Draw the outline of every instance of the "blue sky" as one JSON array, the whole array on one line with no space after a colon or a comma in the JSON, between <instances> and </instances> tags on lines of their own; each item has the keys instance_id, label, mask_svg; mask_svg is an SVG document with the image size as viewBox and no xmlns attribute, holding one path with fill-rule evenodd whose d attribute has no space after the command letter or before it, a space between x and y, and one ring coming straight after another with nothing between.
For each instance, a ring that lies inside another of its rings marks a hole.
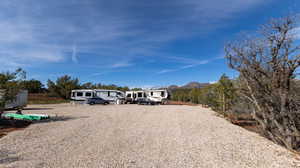
<instances>
[{"instance_id":1,"label":"blue sky","mask_svg":"<svg viewBox=\"0 0 300 168\"><path fill-rule=\"evenodd\" d=\"M137 0L55 0L48 1L34 0L1 0L0 7L0 60L2 64L0 71L12 70L21 66L26 72L29 79L34 78L44 82L48 79L55 79L59 76L66 74L80 78L82 82L98 82L106 84L115 84L133 87L141 87L164 86L174 84L181 85L191 81L208 82L216 81L223 72L233 78L237 74L228 68L224 59L223 47L226 42L232 40L241 32L254 32L258 26L273 18L284 16L294 13L299 13L300 2L296 0L186 0L165 0L161 1Z\"/></svg>"}]
</instances>

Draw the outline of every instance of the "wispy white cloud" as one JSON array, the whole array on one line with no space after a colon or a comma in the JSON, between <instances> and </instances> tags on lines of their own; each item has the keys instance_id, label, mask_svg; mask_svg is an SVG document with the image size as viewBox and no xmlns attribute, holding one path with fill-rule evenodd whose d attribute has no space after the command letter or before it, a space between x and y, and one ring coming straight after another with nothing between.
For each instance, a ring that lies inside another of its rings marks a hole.
<instances>
[{"instance_id":1,"label":"wispy white cloud","mask_svg":"<svg viewBox=\"0 0 300 168\"><path fill-rule=\"evenodd\" d=\"M115 63L110 66L112 68L120 68L129 67L133 65L132 63L125 62L121 62L119 63Z\"/></svg>"},{"instance_id":2,"label":"wispy white cloud","mask_svg":"<svg viewBox=\"0 0 300 168\"><path fill-rule=\"evenodd\" d=\"M189 64L181 66L177 68L169 69L164 69L157 72L159 74L161 74L173 72L182 70L196 67L202 65L207 64L211 62L219 59L224 59L220 57L216 57L212 59L202 60L190 59L182 58L182 59L179 57L173 57L173 58L183 61L183 63L189 63Z\"/></svg>"},{"instance_id":3,"label":"wispy white cloud","mask_svg":"<svg viewBox=\"0 0 300 168\"><path fill-rule=\"evenodd\" d=\"M78 45L74 44L72 50L72 60L74 63L78 63L77 52L77 46Z\"/></svg>"},{"instance_id":4,"label":"wispy white cloud","mask_svg":"<svg viewBox=\"0 0 300 168\"><path fill-rule=\"evenodd\" d=\"M93 73L90 75L91 77L100 76L106 74L108 72L95 72L97 73Z\"/></svg>"},{"instance_id":5,"label":"wispy white cloud","mask_svg":"<svg viewBox=\"0 0 300 168\"><path fill-rule=\"evenodd\" d=\"M161 74L168 73L180 70L181 69L164 69L159 71L156 73Z\"/></svg>"},{"instance_id":6,"label":"wispy white cloud","mask_svg":"<svg viewBox=\"0 0 300 168\"><path fill-rule=\"evenodd\" d=\"M175 40L209 32L226 25L227 20L237 16L237 14L262 4L267 3L272 0L263 1L259 0L224 0L219 6L220 0L188 0L184 1L180 0L166 0L163 2L157 1L135 0L125 3L120 0L107 1L103 0L95 1L91 0L85 1L78 0L68 1L63 1L55 0L49 1L29 0L25 1L13 0L2 0L0 6L0 60L10 56L10 65L33 65L48 62L52 63L66 61L72 47L72 55L71 60L78 63L78 46L80 46L80 52L97 53L94 59L93 63L100 64L102 60L108 57L112 57L109 68L119 68L131 66L130 61L137 58L154 55L167 44ZM180 69L182 69L194 67L202 63L188 63L187 59L186 65ZM120 59L126 63L118 63Z\"/></svg>"},{"instance_id":7,"label":"wispy white cloud","mask_svg":"<svg viewBox=\"0 0 300 168\"><path fill-rule=\"evenodd\" d=\"M292 35L298 40L300 40L300 27L297 27L292 31Z\"/></svg>"}]
</instances>

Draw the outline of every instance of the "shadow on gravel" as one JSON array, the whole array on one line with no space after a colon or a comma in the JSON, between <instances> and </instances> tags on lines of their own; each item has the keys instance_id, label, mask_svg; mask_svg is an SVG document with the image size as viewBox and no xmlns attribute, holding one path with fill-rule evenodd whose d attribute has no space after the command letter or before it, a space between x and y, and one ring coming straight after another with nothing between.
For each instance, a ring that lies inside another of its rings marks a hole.
<instances>
[{"instance_id":1,"label":"shadow on gravel","mask_svg":"<svg viewBox=\"0 0 300 168\"><path fill-rule=\"evenodd\" d=\"M38 121L33 122L36 123L43 123L52 122L56 122L63 121L61 122L65 121L74 120L78 119L89 118L89 116L73 117L69 116L51 116L53 117L49 117L51 118L49 119Z\"/></svg>"},{"instance_id":2,"label":"shadow on gravel","mask_svg":"<svg viewBox=\"0 0 300 168\"><path fill-rule=\"evenodd\" d=\"M53 116L48 119L37 121L32 121L16 120L4 119L0 119L0 138L4 137L5 136L10 132L18 130L21 130L25 128L31 124L45 123L56 122L63 122L67 121L80 119L89 118L88 116L75 117L67 116ZM3 162L8 162L12 161L17 158L9 158L5 160L2 159L2 152L0 149L0 164Z\"/></svg>"},{"instance_id":3,"label":"shadow on gravel","mask_svg":"<svg viewBox=\"0 0 300 168\"><path fill-rule=\"evenodd\" d=\"M25 108L23 109L24 111L29 110L52 110L54 108Z\"/></svg>"},{"instance_id":4,"label":"shadow on gravel","mask_svg":"<svg viewBox=\"0 0 300 168\"><path fill-rule=\"evenodd\" d=\"M51 110L54 108L25 108L21 110L23 111L32 110L30 111L39 110ZM18 111L15 109L5 109L5 111Z\"/></svg>"},{"instance_id":5,"label":"shadow on gravel","mask_svg":"<svg viewBox=\"0 0 300 168\"><path fill-rule=\"evenodd\" d=\"M21 160L20 159L20 158L16 156L8 156L11 155L16 155L14 154L16 153L5 150L0 150L0 165L3 164L7 164Z\"/></svg>"}]
</instances>

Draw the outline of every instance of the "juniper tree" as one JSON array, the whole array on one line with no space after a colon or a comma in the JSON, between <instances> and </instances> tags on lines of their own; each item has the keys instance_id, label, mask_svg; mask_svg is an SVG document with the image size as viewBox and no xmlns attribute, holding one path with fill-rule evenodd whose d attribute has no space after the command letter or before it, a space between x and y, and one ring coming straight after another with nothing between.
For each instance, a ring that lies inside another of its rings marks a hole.
<instances>
[{"instance_id":1,"label":"juniper tree","mask_svg":"<svg viewBox=\"0 0 300 168\"><path fill-rule=\"evenodd\" d=\"M265 135L270 139L279 144L283 145L289 149L300 150L300 104L295 92L292 89L292 81L298 75L296 71L300 65L300 48L297 44L296 34L297 22L296 17L287 17L276 20L273 20L261 28L257 36L250 38L246 38L229 43L225 48L226 56L229 66L235 70L239 71L241 79L245 86L243 93L244 97L248 99L254 106L252 114L255 119L259 122Z\"/></svg>"}]
</instances>

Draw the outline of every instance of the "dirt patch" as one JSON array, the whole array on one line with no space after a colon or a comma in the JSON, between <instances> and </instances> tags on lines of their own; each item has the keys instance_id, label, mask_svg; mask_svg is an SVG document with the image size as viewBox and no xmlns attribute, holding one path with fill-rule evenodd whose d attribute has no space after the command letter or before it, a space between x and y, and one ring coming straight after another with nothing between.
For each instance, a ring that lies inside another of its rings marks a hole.
<instances>
[{"instance_id":1,"label":"dirt patch","mask_svg":"<svg viewBox=\"0 0 300 168\"><path fill-rule=\"evenodd\" d=\"M2 138L2 137L7 135L10 132L18 130L21 130L25 128L31 124L31 123L27 121L13 120L0 119L0 138Z\"/></svg>"},{"instance_id":2,"label":"dirt patch","mask_svg":"<svg viewBox=\"0 0 300 168\"><path fill-rule=\"evenodd\" d=\"M168 101L167 100L166 105L184 105L195 106L199 106L199 104L195 104L190 102L174 101Z\"/></svg>"},{"instance_id":3,"label":"dirt patch","mask_svg":"<svg viewBox=\"0 0 300 168\"><path fill-rule=\"evenodd\" d=\"M5 136L10 132L19 130L23 130L25 128L16 128L13 127L9 128L0 128L0 138L1 138Z\"/></svg>"}]
</instances>

